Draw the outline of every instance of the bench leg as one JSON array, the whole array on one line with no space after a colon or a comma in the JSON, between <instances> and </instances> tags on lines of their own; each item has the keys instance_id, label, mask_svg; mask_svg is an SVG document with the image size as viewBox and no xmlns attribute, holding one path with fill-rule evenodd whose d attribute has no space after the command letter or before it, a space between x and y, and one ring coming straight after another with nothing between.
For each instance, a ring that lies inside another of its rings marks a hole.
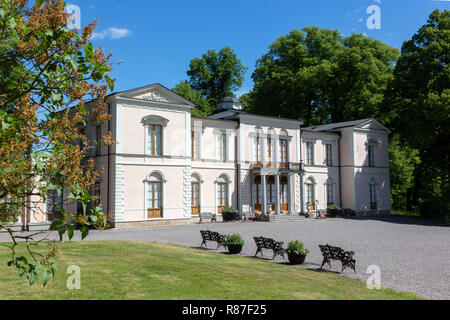
<instances>
[{"instance_id":1,"label":"bench leg","mask_svg":"<svg viewBox=\"0 0 450 320\"><path fill-rule=\"evenodd\" d=\"M325 257L322 264L320 269L323 269L323 267L326 263L328 264L331 269L331 266L332 268L330 259Z\"/></svg>"},{"instance_id":2,"label":"bench leg","mask_svg":"<svg viewBox=\"0 0 450 320\"><path fill-rule=\"evenodd\" d=\"M258 252L262 254L260 255L263 256L262 249L260 248L258 248L255 254L255 257L257 257Z\"/></svg>"},{"instance_id":3,"label":"bench leg","mask_svg":"<svg viewBox=\"0 0 450 320\"><path fill-rule=\"evenodd\" d=\"M202 244L201 245L202 248L204 244L206 249L207 247L206 240L203 240Z\"/></svg>"}]
</instances>

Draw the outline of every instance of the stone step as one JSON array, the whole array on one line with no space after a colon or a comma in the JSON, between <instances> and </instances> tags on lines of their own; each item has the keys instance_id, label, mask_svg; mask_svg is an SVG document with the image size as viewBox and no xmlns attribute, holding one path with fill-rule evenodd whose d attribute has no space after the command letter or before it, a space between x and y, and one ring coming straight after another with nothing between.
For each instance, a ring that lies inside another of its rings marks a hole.
<instances>
[{"instance_id":1,"label":"stone step","mask_svg":"<svg viewBox=\"0 0 450 320\"><path fill-rule=\"evenodd\" d=\"M276 222L293 221L306 221L306 219L304 216L294 215L271 215L270 218L270 222Z\"/></svg>"}]
</instances>

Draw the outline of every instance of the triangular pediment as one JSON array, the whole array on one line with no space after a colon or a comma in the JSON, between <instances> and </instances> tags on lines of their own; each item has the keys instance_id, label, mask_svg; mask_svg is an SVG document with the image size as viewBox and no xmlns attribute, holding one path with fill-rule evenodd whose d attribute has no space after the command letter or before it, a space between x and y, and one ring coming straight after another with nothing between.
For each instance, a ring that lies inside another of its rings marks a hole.
<instances>
[{"instance_id":1,"label":"triangular pediment","mask_svg":"<svg viewBox=\"0 0 450 320\"><path fill-rule=\"evenodd\" d=\"M153 84L151 85L126 91L119 94L118 96L124 98L128 98L140 100L150 102L154 102L160 104L176 105L180 106L194 107L195 105L191 102L163 86L159 84Z\"/></svg>"},{"instance_id":2,"label":"triangular pediment","mask_svg":"<svg viewBox=\"0 0 450 320\"><path fill-rule=\"evenodd\" d=\"M357 126L359 128L369 130L376 130L390 132L390 130L388 129L375 119L368 119L367 121Z\"/></svg>"}]
</instances>

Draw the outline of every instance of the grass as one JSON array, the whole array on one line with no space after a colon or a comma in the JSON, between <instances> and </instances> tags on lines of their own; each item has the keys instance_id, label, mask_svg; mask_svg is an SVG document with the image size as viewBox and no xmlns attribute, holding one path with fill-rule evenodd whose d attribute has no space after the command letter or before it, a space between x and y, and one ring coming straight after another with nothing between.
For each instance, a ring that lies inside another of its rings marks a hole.
<instances>
[{"instance_id":1,"label":"grass","mask_svg":"<svg viewBox=\"0 0 450 320\"><path fill-rule=\"evenodd\" d=\"M297 267L275 263L263 260L222 254L172 245L153 243L127 242L68 242L60 245L61 253L56 260L60 271L56 279L51 281L44 289L40 283L32 287L28 285L26 278L19 278L14 268L5 265L11 255L7 244L0 244L0 299L165 299L212 300L219 299L260 300L339 299L419 299L414 294L395 291L391 289L368 290L363 282L335 274L305 270ZM67 277L66 270L69 265L78 265L81 269L81 290L67 290L66 285Z\"/></svg>"}]
</instances>

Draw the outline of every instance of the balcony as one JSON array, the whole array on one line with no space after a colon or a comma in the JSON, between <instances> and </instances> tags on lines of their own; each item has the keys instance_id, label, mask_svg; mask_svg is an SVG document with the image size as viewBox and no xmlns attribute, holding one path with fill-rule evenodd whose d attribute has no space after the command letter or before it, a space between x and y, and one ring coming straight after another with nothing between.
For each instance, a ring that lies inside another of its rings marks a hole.
<instances>
[{"instance_id":1,"label":"balcony","mask_svg":"<svg viewBox=\"0 0 450 320\"><path fill-rule=\"evenodd\" d=\"M279 169L289 171L294 171L299 172L304 171L304 166L303 162L257 162L252 164L251 163L250 168L255 169Z\"/></svg>"}]
</instances>

